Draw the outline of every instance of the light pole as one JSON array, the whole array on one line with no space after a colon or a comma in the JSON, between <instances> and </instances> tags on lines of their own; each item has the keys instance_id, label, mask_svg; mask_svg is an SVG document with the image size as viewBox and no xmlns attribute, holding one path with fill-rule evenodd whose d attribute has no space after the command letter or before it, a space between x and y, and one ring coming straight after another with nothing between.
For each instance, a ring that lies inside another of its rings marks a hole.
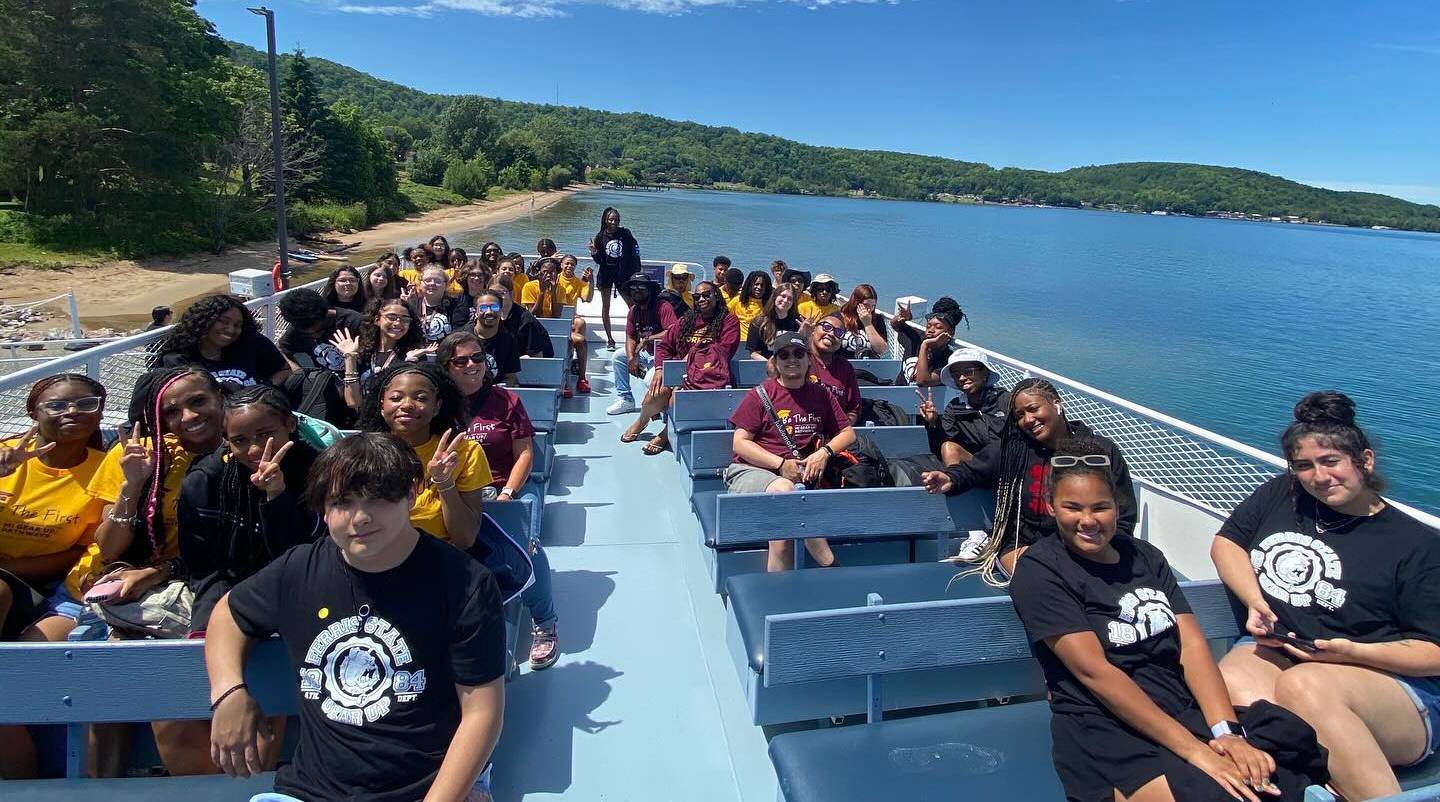
<instances>
[{"instance_id":1,"label":"light pole","mask_svg":"<svg viewBox=\"0 0 1440 802\"><path fill-rule=\"evenodd\" d=\"M291 277L288 255L288 239L286 221L282 135L279 96L274 14L273 10L263 7L249 8L250 12L264 17L266 21L268 54L269 87L272 135L272 156L274 164L277 224L276 224L279 253L280 272L287 284Z\"/></svg>"}]
</instances>

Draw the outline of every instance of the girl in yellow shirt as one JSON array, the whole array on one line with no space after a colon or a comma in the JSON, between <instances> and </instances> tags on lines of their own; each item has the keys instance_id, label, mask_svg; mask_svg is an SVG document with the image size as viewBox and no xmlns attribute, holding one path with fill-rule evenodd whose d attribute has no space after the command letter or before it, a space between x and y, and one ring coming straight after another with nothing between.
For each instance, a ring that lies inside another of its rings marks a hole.
<instances>
[{"instance_id":1,"label":"girl in yellow shirt","mask_svg":"<svg viewBox=\"0 0 1440 802\"><path fill-rule=\"evenodd\" d=\"M756 270L748 275L739 294L727 302L727 308L739 321L741 342L747 340L751 321L762 315L773 289L771 276L766 271Z\"/></svg>"},{"instance_id":2,"label":"girl in yellow shirt","mask_svg":"<svg viewBox=\"0 0 1440 802\"><path fill-rule=\"evenodd\" d=\"M562 306L576 306L580 302L590 303L594 293L594 267L587 267L580 276L576 275L578 258L571 254L564 254L560 256L561 275L558 281ZM573 317L569 342L570 354L577 364L575 391L584 394L590 393L591 389L587 376L588 352L588 336L584 318L577 314ZM568 386L563 391L564 397L573 397Z\"/></svg>"},{"instance_id":3,"label":"girl in yellow shirt","mask_svg":"<svg viewBox=\"0 0 1440 802\"><path fill-rule=\"evenodd\" d=\"M34 382L26 401L26 409L35 424L25 435L0 441L0 639L63 640L81 610L59 583L93 541L103 505L85 491L103 456L99 431L106 395L104 386L80 374L58 374Z\"/></svg>"},{"instance_id":4,"label":"girl in yellow shirt","mask_svg":"<svg viewBox=\"0 0 1440 802\"><path fill-rule=\"evenodd\" d=\"M814 320L837 313L842 308L835 301L839 288L838 283L828 274L818 274L809 287L810 299L801 301L798 307L798 311L801 317L807 320Z\"/></svg>"},{"instance_id":5,"label":"girl in yellow shirt","mask_svg":"<svg viewBox=\"0 0 1440 802\"><path fill-rule=\"evenodd\" d=\"M456 385L441 367L430 363L405 363L385 369L374 380L375 391L365 397L358 426L363 431L391 433L412 447L426 468L426 480L411 509L411 522L416 528L467 551L474 545L480 529L483 489L494 480L482 447L464 436L463 399Z\"/></svg>"}]
</instances>

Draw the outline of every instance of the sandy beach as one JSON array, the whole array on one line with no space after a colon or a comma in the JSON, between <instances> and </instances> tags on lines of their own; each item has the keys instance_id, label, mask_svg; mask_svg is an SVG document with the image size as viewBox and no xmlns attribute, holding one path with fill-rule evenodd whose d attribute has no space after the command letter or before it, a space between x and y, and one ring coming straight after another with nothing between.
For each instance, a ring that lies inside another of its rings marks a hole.
<instances>
[{"instance_id":1,"label":"sandy beach","mask_svg":"<svg viewBox=\"0 0 1440 802\"><path fill-rule=\"evenodd\" d=\"M149 309L160 304L175 306L178 313L193 298L228 288L227 273L246 268L269 270L277 255L274 241L232 246L222 253L138 260L112 260L88 264L40 267L24 265L0 268L0 302L9 303L45 298L74 290L84 327L136 328L149 322ZM449 234L493 223L504 222L550 206L588 187L583 186L564 190L522 193L494 200L444 208L352 233L332 232L325 236L360 245L347 252L353 264L365 264L380 250L419 242L437 234ZM50 320L26 327L37 333L66 326L64 301L51 305L58 313ZM329 271L337 262L318 262L313 265L295 265L297 278Z\"/></svg>"}]
</instances>

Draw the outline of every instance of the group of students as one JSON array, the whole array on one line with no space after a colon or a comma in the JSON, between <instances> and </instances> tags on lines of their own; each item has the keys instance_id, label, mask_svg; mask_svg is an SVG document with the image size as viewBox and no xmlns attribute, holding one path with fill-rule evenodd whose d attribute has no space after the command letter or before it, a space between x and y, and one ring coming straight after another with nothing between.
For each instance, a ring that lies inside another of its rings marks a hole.
<instances>
[{"instance_id":1,"label":"group of students","mask_svg":"<svg viewBox=\"0 0 1440 802\"><path fill-rule=\"evenodd\" d=\"M445 334L431 350L419 345L412 306L372 304L357 339L346 331L353 310L332 306L309 325L299 313L308 290L293 290L279 302L290 326L278 350L260 335L248 310L228 295L200 300L153 354L155 365L137 381L119 438L106 449L101 426L108 389L82 374L59 374L35 382L25 404L34 426L0 446L0 638L63 642L81 625L111 637L205 637L215 705L213 721L158 721L151 724L162 761L171 774L242 773L274 767L283 720L261 718L239 675L247 646L279 631L300 670L302 730L294 762L281 769L276 789L300 798L339 798L363 790L375 799L417 799L427 788L474 791L436 798L485 798L483 769L499 731L507 666L501 600L517 595L534 620L529 658L534 671L552 666L560 654L549 564L538 540L518 545L481 514L485 503L530 494L535 430L518 398L504 386L488 344L500 331L500 298L473 324ZM357 435L341 438L335 424L297 412L285 387L287 375L304 370L292 359L323 341L340 352L347 399L354 392ZM131 725L94 725L90 769L95 776L117 776L125 767ZM25 727L0 727L0 777L34 776L35 750ZM357 342L397 357L360 374ZM332 277L342 301L348 289L342 273Z\"/></svg>"}]
</instances>

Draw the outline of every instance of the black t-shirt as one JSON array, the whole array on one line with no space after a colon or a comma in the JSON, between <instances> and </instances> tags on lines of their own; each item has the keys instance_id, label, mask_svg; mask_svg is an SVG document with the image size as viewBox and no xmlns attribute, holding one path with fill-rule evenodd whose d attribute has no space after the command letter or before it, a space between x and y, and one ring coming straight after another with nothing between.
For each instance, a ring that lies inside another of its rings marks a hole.
<instances>
[{"instance_id":1,"label":"black t-shirt","mask_svg":"<svg viewBox=\"0 0 1440 802\"><path fill-rule=\"evenodd\" d=\"M549 358L553 358L555 353L548 334L544 327L532 313L518 304L513 304L510 312L501 324L515 337L517 345L522 349L522 355Z\"/></svg>"},{"instance_id":2,"label":"black t-shirt","mask_svg":"<svg viewBox=\"0 0 1440 802\"><path fill-rule=\"evenodd\" d=\"M1292 477L1283 474L1264 483L1234 510L1218 534L1248 550L1265 598L1278 618L1278 628L1307 639L1341 637L1372 644L1414 638L1440 644L1440 535L1389 504L1377 515L1352 519L1324 507L1320 515L1335 528L1320 533L1315 518L1321 504L1301 488L1291 489Z\"/></svg>"},{"instance_id":3,"label":"black t-shirt","mask_svg":"<svg viewBox=\"0 0 1440 802\"><path fill-rule=\"evenodd\" d=\"M274 343L259 334L243 335L233 344L223 350L219 359L211 360L199 354L168 353L161 355L159 363L161 367L181 367L192 364L202 367L211 373L218 382L249 386L259 383L269 383L274 374L289 367L284 357Z\"/></svg>"},{"instance_id":4,"label":"black t-shirt","mask_svg":"<svg viewBox=\"0 0 1440 802\"><path fill-rule=\"evenodd\" d=\"M1044 643L1045 638L1086 631L1095 632L1109 662L1128 674L1162 710L1173 717L1196 704L1183 678L1177 616L1192 612L1163 554L1151 544L1117 533L1112 541L1121 558L1112 566L1073 555L1058 537L1047 538L1030 547L1018 561L1009 591L1046 678L1054 714L1096 714L1115 717Z\"/></svg>"},{"instance_id":5,"label":"black t-shirt","mask_svg":"<svg viewBox=\"0 0 1440 802\"><path fill-rule=\"evenodd\" d=\"M385 572L367 573L349 567L330 538L294 548L231 591L229 606L243 634L257 639L280 633L299 682L301 730L293 761L279 769L274 790L301 798L407 802L423 798L434 780L461 717L455 685L478 686L503 676L506 666L505 632L498 589L493 576L476 559L422 532L414 549L402 564Z\"/></svg>"},{"instance_id":6,"label":"black t-shirt","mask_svg":"<svg viewBox=\"0 0 1440 802\"><path fill-rule=\"evenodd\" d=\"M336 331L344 330L353 336L358 336L362 322L361 316L355 312L344 308L335 308L332 320L333 326L330 333L318 339L295 327L290 328L279 338L278 347L284 355L294 360L297 355L309 355L315 367L328 369L338 373L344 370L344 358L330 340ZM303 360L295 360L303 367L308 367Z\"/></svg>"},{"instance_id":7,"label":"black t-shirt","mask_svg":"<svg viewBox=\"0 0 1440 802\"><path fill-rule=\"evenodd\" d=\"M752 353L759 353L767 359L774 355L770 347L770 343L766 341L758 318L750 325L747 337L747 349ZM776 333L787 331L797 331L800 323L799 318L792 314L787 318L776 320Z\"/></svg>"},{"instance_id":8,"label":"black t-shirt","mask_svg":"<svg viewBox=\"0 0 1440 802\"><path fill-rule=\"evenodd\" d=\"M903 357L901 374L897 378L897 383L907 384L914 383L919 350L922 346L925 337L923 328L918 330L907 324L896 327L897 338L901 345ZM937 373L944 368L956 346L952 341L930 353L928 363L931 370Z\"/></svg>"},{"instance_id":9,"label":"black t-shirt","mask_svg":"<svg viewBox=\"0 0 1440 802\"><path fill-rule=\"evenodd\" d=\"M520 359L522 355L519 345L514 335L502 323L494 336L488 339L481 338L486 352L490 369L498 381L502 377L519 372L521 366Z\"/></svg>"}]
</instances>

